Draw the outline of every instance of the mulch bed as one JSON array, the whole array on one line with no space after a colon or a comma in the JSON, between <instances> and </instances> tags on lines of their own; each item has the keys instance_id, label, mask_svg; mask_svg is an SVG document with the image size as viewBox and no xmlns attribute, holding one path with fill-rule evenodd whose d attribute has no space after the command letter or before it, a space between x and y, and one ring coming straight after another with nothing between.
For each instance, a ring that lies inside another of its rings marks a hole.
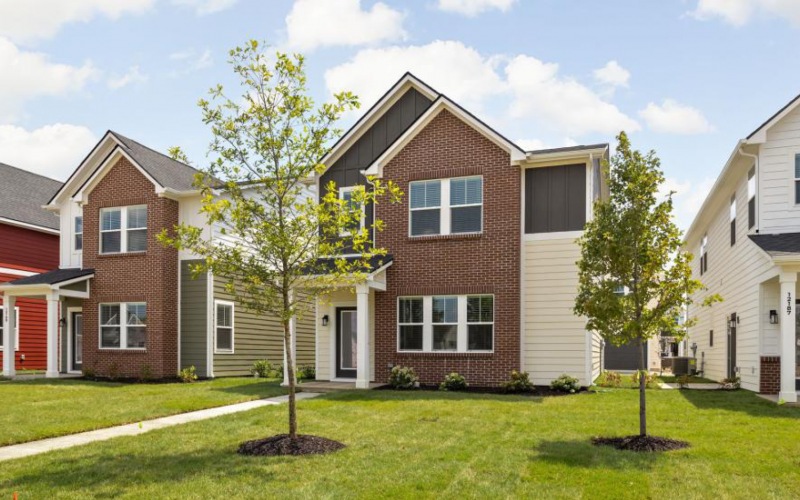
<instances>
[{"instance_id":1,"label":"mulch bed","mask_svg":"<svg viewBox=\"0 0 800 500\"><path fill-rule=\"evenodd\" d=\"M306 455L331 453L339 450L345 448L344 444L340 442L317 436L309 435L298 435L296 439L291 439L288 434L280 434L267 438L248 441L243 443L239 446L238 453L243 455L262 456Z\"/></svg>"},{"instance_id":2,"label":"mulch bed","mask_svg":"<svg viewBox=\"0 0 800 500\"><path fill-rule=\"evenodd\" d=\"M578 391L574 393L567 393L560 391L553 390L548 386L535 386L533 390L529 392L507 392L499 387L474 387L470 386L466 390L457 392L462 392L482 394L500 394L524 396L534 396L538 397L545 396L567 396L589 392L587 388L582 388ZM396 389L389 385L376 387L374 390L381 390L400 391L404 392L420 390L425 391L439 391L439 385L421 385L417 388L413 389Z\"/></svg>"},{"instance_id":3,"label":"mulch bed","mask_svg":"<svg viewBox=\"0 0 800 500\"><path fill-rule=\"evenodd\" d=\"M620 437L610 438L596 437L591 440L593 444L599 446L611 446L617 449L622 450L640 452L656 452L669 451L687 448L690 446L687 442L662 437L646 435L648 436L633 435L633 436Z\"/></svg>"}]
</instances>

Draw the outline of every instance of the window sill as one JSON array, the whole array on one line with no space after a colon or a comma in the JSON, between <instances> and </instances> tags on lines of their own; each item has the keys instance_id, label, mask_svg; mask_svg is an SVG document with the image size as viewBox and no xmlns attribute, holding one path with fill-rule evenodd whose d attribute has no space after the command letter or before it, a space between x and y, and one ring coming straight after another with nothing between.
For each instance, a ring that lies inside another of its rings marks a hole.
<instances>
[{"instance_id":1,"label":"window sill","mask_svg":"<svg viewBox=\"0 0 800 500\"><path fill-rule=\"evenodd\" d=\"M146 353L148 349L144 348L115 348L99 347L98 350L100 351L109 352L132 353Z\"/></svg>"},{"instance_id":2,"label":"window sill","mask_svg":"<svg viewBox=\"0 0 800 500\"><path fill-rule=\"evenodd\" d=\"M131 252L109 253L98 253L97 256L99 258L108 258L136 256L145 256L147 253L147 251L138 251L136 252Z\"/></svg>"},{"instance_id":3,"label":"window sill","mask_svg":"<svg viewBox=\"0 0 800 500\"><path fill-rule=\"evenodd\" d=\"M232 350L226 350L222 351L218 350L214 350L214 354L227 355L231 355L236 353Z\"/></svg>"},{"instance_id":4,"label":"window sill","mask_svg":"<svg viewBox=\"0 0 800 500\"><path fill-rule=\"evenodd\" d=\"M441 235L431 235L411 236L407 237L410 242L415 242L445 240L471 240L480 239L483 235L482 231L481 233L464 233Z\"/></svg>"},{"instance_id":5,"label":"window sill","mask_svg":"<svg viewBox=\"0 0 800 500\"><path fill-rule=\"evenodd\" d=\"M445 358L468 359L474 359L489 358L495 355L493 351L478 351L468 352L446 351L433 352L423 351L398 351L395 353L399 356L414 358Z\"/></svg>"}]
</instances>

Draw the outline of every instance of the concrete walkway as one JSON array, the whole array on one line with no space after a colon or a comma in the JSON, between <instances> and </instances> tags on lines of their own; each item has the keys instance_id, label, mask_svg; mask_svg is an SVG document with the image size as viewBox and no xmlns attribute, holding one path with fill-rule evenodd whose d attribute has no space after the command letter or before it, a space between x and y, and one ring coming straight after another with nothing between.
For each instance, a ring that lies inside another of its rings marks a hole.
<instances>
[{"instance_id":1,"label":"concrete walkway","mask_svg":"<svg viewBox=\"0 0 800 500\"><path fill-rule=\"evenodd\" d=\"M721 389L721 385L718 383L690 383L686 385L685 389L700 390L717 390ZM661 383L659 388L666 389L680 389L680 386L676 383Z\"/></svg>"},{"instance_id":2,"label":"concrete walkway","mask_svg":"<svg viewBox=\"0 0 800 500\"><path fill-rule=\"evenodd\" d=\"M39 454L55 450L63 449L118 437L138 435L154 430L250 410L267 406L282 404L288 401L288 395L275 397L190 412L143 421L139 423L129 424L74 434L13 445L0 448L0 462ZM317 397L320 393L303 392L296 394L297 400L302 400Z\"/></svg>"}]
</instances>

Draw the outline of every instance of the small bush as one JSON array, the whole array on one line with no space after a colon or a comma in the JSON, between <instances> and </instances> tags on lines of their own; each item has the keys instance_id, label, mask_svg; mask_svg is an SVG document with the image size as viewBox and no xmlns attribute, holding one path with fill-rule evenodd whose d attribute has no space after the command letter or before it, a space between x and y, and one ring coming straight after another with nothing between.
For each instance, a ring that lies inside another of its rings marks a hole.
<instances>
[{"instance_id":1,"label":"small bush","mask_svg":"<svg viewBox=\"0 0 800 500\"><path fill-rule=\"evenodd\" d=\"M690 382L691 378L689 375L682 375L678 377L677 376L676 381L680 389L683 389L687 387Z\"/></svg>"},{"instance_id":2,"label":"small bush","mask_svg":"<svg viewBox=\"0 0 800 500\"><path fill-rule=\"evenodd\" d=\"M96 374L96 369L93 367L89 367L87 366L82 369L83 375L86 378L92 379L95 378Z\"/></svg>"},{"instance_id":3,"label":"small bush","mask_svg":"<svg viewBox=\"0 0 800 500\"><path fill-rule=\"evenodd\" d=\"M737 376L732 378L727 378L722 381L720 388L724 390L735 390L740 389L741 385L741 378Z\"/></svg>"},{"instance_id":4,"label":"small bush","mask_svg":"<svg viewBox=\"0 0 800 500\"><path fill-rule=\"evenodd\" d=\"M534 387L533 383L529 379L529 374L526 372L519 372L514 369L511 373L511 379L502 384L502 389L508 393L516 393L529 392L533 391Z\"/></svg>"},{"instance_id":5,"label":"small bush","mask_svg":"<svg viewBox=\"0 0 800 500\"><path fill-rule=\"evenodd\" d=\"M613 371L603 371L596 381L596 385L603 387L608 387L617 388L621 387L622 383L622 376L620 373Z\"/></svg>"},{"instance_id":6,"label":"small bush","mask_svg":"<svg viewBox=\"0 0 800 500\"><path fill-rule=\"evenodd\" d=\"M635 386L638 387L640 382L640 377L643 372L645 375L645 386L649 388L656 387L658 381L658 377L655 373L651 373L646 371L637 371L632 375L632 380Z\"/></svg>"},{"instance_id":7,"label":"small bush","mask_svg":"<svg viewBox=\"0 0 800 500\"><path fill-rule=\"evenodd\" d=\"M419 386L419 380L413 368L410 367L394 366L391 371L389 381L390 386L396 389L413 389Z\"/></svg>"},{"instance_id":8,"label":"small bush","mask_svg":"<svg viewBox=\"0 0 800 500\"><path fill-rule=\"evenodd\" d=\"M108 369L108 378L113 381L119 378L119 367L117 363L116 362L112 362Z\"/></svg>"},{"instance_id":9,"label":"small bush","mask_svg":"<svg viewBox=\"0 0 800 500\"><path fill-rule=\"evenodd\" d=\"M257 378L283 378L283 369L281 364L274 364L267 360L259 360L254 362L250 371L253 376Z\"/></svg>"},{"instance_id":10,"label":"small bush","mask_svg":"<svg viewBox=\"0 0 800 500\"><path fill-rule=\"evenodd\" d=\"M316 377L315 365L304 365L299 367L297 371L297 378L300 380L314 380Z\"/></svg>"},{"instance_id":11,"label":"small bush","mask_svg":"<svg viewBox=\"0 0 800 500\"><path fill-rule=\"evenodd\" d=\"M140 371L140 375L139 379L143 382L151 381L154 377L153 376L153 372L152 367L148 364L146 364L141 367Z\"/></svg>"},{"instance_id":12,"label":"small bush","mask_svg":"<svg viewBox=\"0 0 800 500\"><path fill-rule=\"evenodd\" d=\"M566 374L564 374L559 377L551 382L550 388L557 391L568 393L574 393L578 392L580 388L580 384L578 379Z\"/></svg>"},{"instance_id":13,"label":"small bush","mask_svg":"<svg viewBox=\"0 0 800 500\"><path fill-rule=\"evenodd\" d=\"M461 375L455 372L452 372L445 377L444 381L440 384L439 389L443 391L463 391L467 389L468 385L465 378Z\"/></svg>"},{"instance_id":14,"label":"small bush","mask_svg":"<svg viewBox=\"0 0 800 500\"><path fill-rule=\"evenodd\" d=\"M196 373L196 369L194 365L181 369L178 374L178 378L184 383L192 383L199 379Z\"/></svg>"}]
</instances>

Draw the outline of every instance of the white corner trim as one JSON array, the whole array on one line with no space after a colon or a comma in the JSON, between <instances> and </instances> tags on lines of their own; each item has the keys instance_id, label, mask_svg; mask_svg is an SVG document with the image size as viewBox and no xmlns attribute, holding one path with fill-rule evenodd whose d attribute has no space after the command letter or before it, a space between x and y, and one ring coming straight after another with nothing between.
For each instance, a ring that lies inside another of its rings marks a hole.
<instances>
[{"instance_id":1,"label":"white corner trim","mask_svg":"<svg viewBox=\"0 0 800 500\"><path fill-rule=\"evenodd\" d=\"M208 378L214 378L214 278L211 271L207 271L206 276L206 284L207 288L206 299L206 311L207 333L206 360L207 366L206 373Z\"/></svg>"}]
</instances>

